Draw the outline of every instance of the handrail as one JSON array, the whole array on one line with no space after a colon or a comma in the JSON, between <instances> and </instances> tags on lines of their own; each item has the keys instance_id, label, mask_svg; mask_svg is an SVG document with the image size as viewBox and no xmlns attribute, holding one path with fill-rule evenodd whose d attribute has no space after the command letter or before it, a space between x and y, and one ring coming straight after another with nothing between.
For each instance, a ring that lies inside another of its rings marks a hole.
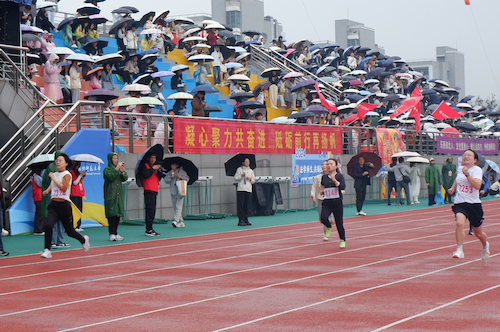
<instances>
[{"instance_id":1,"label":"handrail","mask_svg":"<svg viewBox=\"0 0 500 332\"><path fill-rule=\"evenodd\" d=\"M301 80L307 79L306 75L307 76L323 84L328 89L325 92L326 95L334 100L337 100L341 93L341 91L337 89L327 82L323 81L322 79L289 59L274 51L267 48L265 53L261 48L254 45L250 45L251 48L252 58L254 60L260 56L265 58L268 65L272 67L276 66L287 71L297 71L302 72L305 76L302 78L298 78Z\"/></svg>"},{"instance_id":2,"label":"handrail","mask_svg":"<svg viewBox=\"0 0 500 332\"><path fill-rule=\"evenodd\" d=\"M10 49L25 51L29 51L30 49L26 47L21 46L9 45L4 44L0 44L0 48L5 49L3 48Z\"/></svg>"}]
</instances>

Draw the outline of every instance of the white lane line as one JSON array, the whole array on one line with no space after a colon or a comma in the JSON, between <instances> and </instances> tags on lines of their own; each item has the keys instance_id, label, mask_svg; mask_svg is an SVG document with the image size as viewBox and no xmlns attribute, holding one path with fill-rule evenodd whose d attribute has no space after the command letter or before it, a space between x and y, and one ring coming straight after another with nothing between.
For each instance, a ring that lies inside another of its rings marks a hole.
<instances>
[{"instance_id":1,"label":"white lane line","mask_svg":"<svg viewBox=\"0 0 500 332\"><path fill-rule=\"evenodd\" d=\"M439 306L420 313L397 321L387 325L383 326L371 331L376 332L385 330L389 328L397 325L425 315L444 308L471 298L478 295L500 288L500 284L493 286L471 294ZM500 254L496 254L495 256ZM481 326L478 327L481 328Z\"/></svg>"},{"instance_id":2,"label":"white lane line","mask_svg":"<svg viewBox=\"0 0 500 332\"><path fill-rule=\"evenodd\" d=\"M138 317L150 314L183 307L215 300L219 299L248 293L273 287L311 279L314 278L352 270L391 261L398 259L405 258L437 250L441 250L449 246L426 250L410 254L361 265L340 270L306 277L268 285L224 295L191 302L164 308L157 309L132 315L90 324L63 330L64 331L73 331L79 329L101 325ZM448 267L428 272L423 274L371 287L319 302L314 303L304 306L288 310L249 321L217 330L216 331L223 331L240 327L264 320L300 310L305 309L340 299L374 290L411 280L448 270L461 266L482 260L477 259L472 261L466 262ZM495 256L500 254L490 256Z\"/></svg>"}]
</instances>

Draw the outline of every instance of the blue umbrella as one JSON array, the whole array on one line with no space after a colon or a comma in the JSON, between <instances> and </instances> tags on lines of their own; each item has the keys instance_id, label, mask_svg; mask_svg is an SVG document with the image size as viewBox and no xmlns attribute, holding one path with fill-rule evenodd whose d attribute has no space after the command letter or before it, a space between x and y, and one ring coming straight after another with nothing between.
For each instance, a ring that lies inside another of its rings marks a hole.
<instances>
[{"instance_id":1,"label":"blue umbrella","mask_svg":"<svg viewBox=\"0 0 500 332\"><path fill-rule=\"evenodd\" d=\"M304 87L310 86L315 84L317 82L314 80L305 80L300 82L291 89L292 92L300 90L303 86Z\"/></svg>"},{"instance_id":2,"label":"blue umbrella","mask_svg":"<svg viewBox=\"0 0 500 332\"><path fill-rule=\"evenodd\" d=\"M219 91L219 90L211 85L205 84L207 85L200 85L195 88L190 92L193 94L195 94L199 92L212 93L218 93Z\"/></svg>"},{"instance_id":3,"label":"blue umbrella","mask_svg":"<svg viewBox=\"0 0 500 332\"><path fill-rule=\"evenodd\" d=\"M322 48L318 46L314 46L312 47L311 47L309 51L312 52L316 50L316 49L320 49Z\"/></svg>"},{"instance_id":4,"label":"blue umbrella","mask_svg":"<svg viewBox=\"0 0 500 332\"><path fill-rule=\"evenodd\" d=\"M149 54L153 54L158 53L160 52L158 48L154 47L153 48L136 53L141 56L143 56Z\"/></svg>"},{"instance_id":5,"label":"blue umbrella","mask_svg":"<svg viewBox=\"0 0 500 332\"><path fill-rule=\"evenodd\" d=\"M381 67L386 67L392 64L395 60L393 59L385 59L387 60L383 60L379 62L378 61L378 66Z\"/></svg>"},{"instance_id":6,"label":"blue umbrella","mask_svg":"<svg viewBox=\"0 0 500 332\"><path fill-rule=\"evenodd\" d=\"M376 68L369 72L368 77L375 77L379 75L385 71L385 68L377 67L379 68Z\"/></svg>"},{"instance_id":7,"label":"blue umbrella","mask_svg":"<svg viewBox=\"0 0 500 332\"><path fill-rule=\"evenodd\" d=\"M435 90L431 89L425 89L422 91L422 95L428 95L438 93Z\"/></svg>"},{"instance_id":8,"label":"blue umbrella","mask_svg":"<svg viewBox=\"0 0 500 332\"><path fill-rule=\"evenodd\" d=\"M500 173L500 169L498 165L494 162L490 160L486 160L487 163L491 169L497 173Z\"/></svg>"},{"instance_id":9,"label":"blue umbrella","mask_svg":"<svg viewBox=\"0 0 500 332\"><path fill-rule=\"evenodd\" d=\"M352 94L347 96L348 99L354 102L357 102L365 98L366 97L364 97L360 95L354 94Z\"/></svg>"},{"instance_id":10,"label":"blue umbrella","mask_svg":"<svg viewBox=\"0 0 500 332\"><path fill-rule=\"evenodd\" d=\"M262 43L258 41L252 40L250 41L245 42L245 45L252 45L250 44L257 45L262 45Z\"/></svg>"},{"instance_id":11,"label":"blue umbrella","mask_svg":"<svg viewBox=\"0 0 500 332\"><path fill-rule=\"evenodd\" d=\"M330 112L323 106L321 105L310 105L312 106L308 106L304 111L305 112L311 112L317 115L322 114L326 114Z\"/></svg>"},{"instance_id":12,"label":"blue umbrella","mask_svg":"<svg viewBox=\"0 0 500 332\"><path fill-rule=\"evenodd\" d=\"M226 63L225 65L227 69L236 68L242 68L243 66L242 64L234 62L228 62L230 63Z\"/></svg>"},{"instance_id":13,"label":"blue umbrella","mask_svg":"<svg viewBox=\"0 0 500 332\"><path fill-rule=\"evenodd\" d=\"M77 19L77 17L72 16L70 17L69 17L65 19L58 25L57 30L61 30L61 29L65 24L69 23L69 22Z\"/></svg>"},{"instance_id":14,"label":"blue umbrella","mask_svg":"<svg viewBox=\"0 0 500 332\"><path fill-rule=\"evenodd\" d=\"M325 44L327 45L323 46L324 49L329 48L341 47L340 46L340 45L333 43L328 43L330 44Z\"/></svg>"}]
</instances>

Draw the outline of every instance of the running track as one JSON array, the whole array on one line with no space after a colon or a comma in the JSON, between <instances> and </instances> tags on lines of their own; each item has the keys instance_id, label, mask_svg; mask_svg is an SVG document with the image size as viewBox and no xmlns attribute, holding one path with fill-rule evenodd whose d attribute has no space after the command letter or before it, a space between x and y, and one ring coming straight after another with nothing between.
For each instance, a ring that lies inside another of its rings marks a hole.
<instances>
[{"instance_id":1,"label":"running track","mask_svg":"<svg viewBox=\"0 0 500 332\"><path fill-rule=\"evenodd\" d=\"M347 249L338 249L337 233L333 231L330 242L322 242L322 226L317 222L305 221L301 224L255 229L248 228L228 233L92 248L87 255L81 249L55 252L51 260L44 260L35 255L0 259L0 331L373 331L496 331L500 330L500 224L498 218L500 205L492 201L483 203L486 219L484 228L491 244L491 258L486 261L480 260L481 246L476 237L467 235L464 247L465 259L451 259L455 247L454 232L454 219L449 206L346 219Z\"/></svg>"}]
</instances>

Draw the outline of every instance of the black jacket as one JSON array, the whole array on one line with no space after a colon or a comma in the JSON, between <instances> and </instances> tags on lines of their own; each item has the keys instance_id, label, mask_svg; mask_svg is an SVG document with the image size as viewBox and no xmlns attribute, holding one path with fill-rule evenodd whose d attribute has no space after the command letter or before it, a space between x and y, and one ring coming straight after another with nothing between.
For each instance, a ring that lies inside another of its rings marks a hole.
<instances>
[{"instance_id":1,"label":"black jacket","mask_svg":"<svg viewBox=\"0 0 500 332\"><path fill-rule=\"evenodd\" d=\"M337 173L335 176L336 181L340 182L339 183L338 189L339 187L339 199L342 199L342 193L341 191L345 189L346 186L344 177L341 173ZM322 177L321 181L321 185L326 188L328 188L337 187L333 181L330 177L329 174L324 174Z\"/></svg>"},{"instance_id":2,"label":"black jacket","mask_svg":"<svg viewBox=\"0 0 500 332\"><path fill-rule=\"evenodd\" d=\"M370 178L369 174L364 176L363 174L365 171L369 171L370 168L367 163L365 163L362 168L359 164L356 164L353 168L353 177L355 180L354 184L354 188L357 189L361 187L362 186L371 185Z\"/></svg>"}]
</instances>

